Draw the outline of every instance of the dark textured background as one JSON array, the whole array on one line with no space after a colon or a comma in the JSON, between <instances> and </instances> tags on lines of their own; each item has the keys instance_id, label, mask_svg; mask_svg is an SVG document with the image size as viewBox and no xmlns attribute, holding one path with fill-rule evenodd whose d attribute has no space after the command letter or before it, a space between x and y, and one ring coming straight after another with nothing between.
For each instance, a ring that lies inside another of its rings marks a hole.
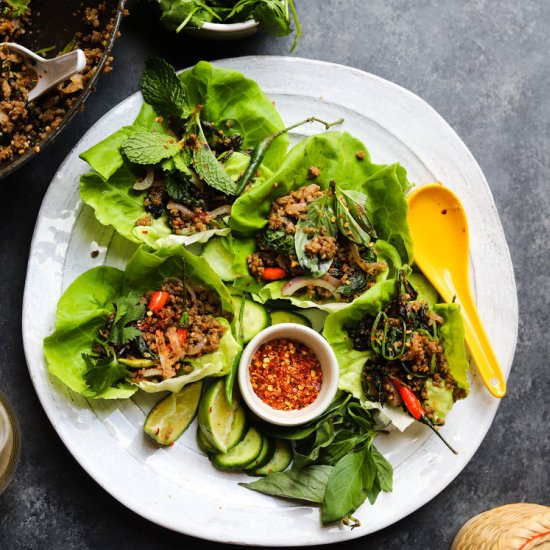
<instances>
[{"instance_id":1,"label":"dark textured background","mask_svg":"<svg viewBox=\"0 0 550 550\"><path fill-rule=\"evenodd\" d=\"M382 548L387 549L448 548L459 527L474 514L502 504L523 501L550 504L548 382L549 274L548 270L550 197L550 65L549 0L414 0L296 0L304 35L293 55L340 63L363 69L404 86L430 103L453 127L473 153L486 176L494 196L514 262L520 309L519 339L508 390L491 429L472 461L447 489L421 509L386 530L341 545L349 549ZM288 55L292 39L258 36L240 42L220 45L167 35L156 18L154 3L129 3L131 14L123 23L121 37L114 48L114 71L100 79L98 90L88 99L85 112L76 117L56 142L30 163L0 184L4 190L0 242L0 388L10 397L19 417L23 434L22 458L14 480L0 499L0 549L148 549L184 547L191 549L222 546L173 533L148 522L122 506L90 478L65 448L46 417L31 385L23 353L20 319L27 258L35 219L50 180L73 145L100 116L136 89L145 59L153 55L163 56L180 69L201 60L256 54Z\"/></svg>"}]
</instances>

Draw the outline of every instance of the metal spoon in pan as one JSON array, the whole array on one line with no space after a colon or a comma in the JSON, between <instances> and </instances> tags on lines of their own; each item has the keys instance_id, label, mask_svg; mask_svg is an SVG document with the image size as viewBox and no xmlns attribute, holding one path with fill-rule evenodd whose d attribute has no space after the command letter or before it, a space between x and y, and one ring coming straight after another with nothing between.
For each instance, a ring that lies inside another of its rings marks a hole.
<instances>
[{"instance_id":1,"label":"metal spoon in pan","mask_svg":"<svg viewBox=\"0 0 550 550\"><path fill-rule=\"evenodd\" d=\"M24 61L37 75L37 80L36 85L28 92L28 101L31 102L51 88L83 70L86 64L86 58L84 53L81 49L74 50L66 54L50 59L46 59L36 54L30 50L16 43L8 43L2 44L2 47L6 48L22 57Z\"/></svg>"}]
</instances>

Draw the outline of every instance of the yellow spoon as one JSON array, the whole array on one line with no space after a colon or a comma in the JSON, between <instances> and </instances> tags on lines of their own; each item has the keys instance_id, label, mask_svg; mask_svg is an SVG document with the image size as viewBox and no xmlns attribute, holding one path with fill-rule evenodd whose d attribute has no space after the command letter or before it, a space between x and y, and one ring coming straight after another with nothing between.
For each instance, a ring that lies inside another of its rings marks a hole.
<instances>
[{"instance_id":1,"label":"yellow spoon","mask_svg":"<svg viewBox=\"0 0 550 550\"><path fill-rule=\"evenodd\" d=\"M409 195L408 221L414 245L414 261L437 290L445 302L451 302L455 296L461 307L465 325L465 337L472 357L488 390L496 397L503 397L506 392L506 385L496 357L481 322L470 290L468 272L468 260L469 240L466 216L460 201L451 191L440 184L431 184L420 187Z\"/></svg>"}]
</instances>

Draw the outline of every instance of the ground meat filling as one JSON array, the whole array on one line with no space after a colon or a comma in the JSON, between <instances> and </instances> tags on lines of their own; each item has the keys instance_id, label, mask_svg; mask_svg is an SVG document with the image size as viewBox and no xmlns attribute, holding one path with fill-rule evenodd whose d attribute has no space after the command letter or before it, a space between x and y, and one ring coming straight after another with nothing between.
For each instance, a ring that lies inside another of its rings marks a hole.
<instances>
[{"instance_id":1,"label":"ground meat filling","mask_svg":"<svg viewBox=\"0 0 550 550\"><path fill-rule=\"evenodd\" d=\"M250 273L259 281L263 280L265 269L274 267L283 268L290 279L308 274L301 266L295 253L294 240L297 223L306 218L309 205L314 201L326 195L327 191L323 191L318 184L311 184L276 199L273 203L267 218L266 230L257 236L258 251L247 257L247 263ZM332 293L328 290L314 285L308 285L298 292L315 300L334 299L341 301L350 301L370 288L376 281L376 276L388 266L383 262L378 262L372 248L372 242L365 248L367 259L358 264L356 258L360 254L358 249L354 251L352 243L340 233L334 238L323 230L314 236L303 246L307 256L312 257L318 256L320 260L334 260L326 274L338 283L337 293ZM268 234L277 235L277 243L268 242Z\"/></svg>"},{"instance_id":2,"label":"ground meat filling","mask_svg":"<svg viewBox=\"0 0 550 550\"><path fill-rule=\"evenodd\" d=\"M224 334L227 329L215 318L223 315L217 294L195 283L185 282L177 278L169 278L164 281L159 289L146 293L141 300L147 309L144 317L134 323L141 333L141 343L119 350L122 358L132 360L146 359L147 363L143 368L135 369L130 380L135 383L145 380L163 380L191 372L194 367L184 360L194 359L216 351ZM154 311L147 308L155 291L168 293L166 301L160 309Z\"/></svg>"},{"instance_id":3,"label":"ground meat filling","mask_svg":"<svg viewBox=\"0 0 550 550\"><path fill-rule=\"evenodd\" d=\"M153 184L144 191L136 191L136 195L144 195L143 204L148 215L139 217L135 222L136 226L152 225L155 219L160 218L164 213L166 221L173 233L177 235L188 235L213 229L227 227L225 219L230 213L232 199L225 195L203 184L197 178L185 179L166 175L159 171L155 171ZM173 186L178 187L176 191ZM141 181L137 178L137 182Z\"/></svg>"},{"instance_id":4,"label":"ground meat filling","mask_svg":"<svg viewBox=\"0 0 550 550\"><path fill-rule=\"evenodd\" d=\"M439 337L439 327L444 323L443 319L430 311L427 303L416 299L416 293L413 294L405 292L382 312L386 317L384 323L380 324L380 316L366 315L356 323L349 324L344 327L352 341L354 349L361 351L373 351L373 342L382 342L389 335L398 335L390 342L386 339L384 351L390 358L383 358L376 352L365 364L362 375L363 386L365 393L369 399L396 406L402 404L399 394L391 379L396 379L410 388L423 404L426 416L435 424L442 424L434 415L434 410L424 402L428 397L426 384L429 379L433 386L446 388L452 391L453 401L466 397L466 392L458 387L449 369ZM403 319L407 319L408 329L402 335ZM391 358L392 353L388 349L400 351L395 359Z\"/></svg>"},{"instance_id":5,"label":"ground meat filling","mask_svg":"<svg viewBox=\"0 0 550 550\"><path fill-rule=\"evenodd\" d=\"M83 71L30 103L26 99L28 91L32 88L36 78L35 73L28 68L21 58L0 45L0 162L9 161L22 155L32 147L37 153L39 149L38 144L60 125L64 117L78 99L79 92L83 90L96 71L98 65L104 54L104 50L114 30L113 17L103 29L99 29L102 20L109 17L107 3L100 3L94 8L86 8L79 14L91 30L86 34L78 33L66 51L81 47L86 55L87 64ZM0 38L2 42L19 40L29 31L32 20L31 9L18 18L11 17L9 8L3 8L0 17ZM112 57L109 57L103 67L103 72L111 72Z\"/></svg>"}]
</instances>

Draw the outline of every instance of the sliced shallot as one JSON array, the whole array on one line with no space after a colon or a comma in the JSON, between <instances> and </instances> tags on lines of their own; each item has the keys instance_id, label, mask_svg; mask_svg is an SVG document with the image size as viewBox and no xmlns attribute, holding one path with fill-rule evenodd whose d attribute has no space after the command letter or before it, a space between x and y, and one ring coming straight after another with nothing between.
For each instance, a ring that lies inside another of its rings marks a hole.
<instances>
[{"instance_id":1,"label":"sliced shallot","mask_svg":"<svg viewBox=\"0 0 550 550\"><path fill-rule=\"evenodd\" d=\"M293 294L297 291L305 287L310 286L317 286L325 289L332 293L336 292L337 286L321 278L316 279L316 278L300 276L295 278L291 280L282 287L281 294L284 296L289 296Z\"/></svg>"},{"instance_id":2,"label":"sliced shallot","mask_svg":"<svg viewBox=\"0 0 550 550\"><path fill-rule=\"evenodd\" d=\"M154 172L153 168L149 167L146 174L145 178L141 180L138 180L134 183L133 188L134 190L141 191L146 190L150 188L154 182Z\"/></svg>"}]
</instances>

